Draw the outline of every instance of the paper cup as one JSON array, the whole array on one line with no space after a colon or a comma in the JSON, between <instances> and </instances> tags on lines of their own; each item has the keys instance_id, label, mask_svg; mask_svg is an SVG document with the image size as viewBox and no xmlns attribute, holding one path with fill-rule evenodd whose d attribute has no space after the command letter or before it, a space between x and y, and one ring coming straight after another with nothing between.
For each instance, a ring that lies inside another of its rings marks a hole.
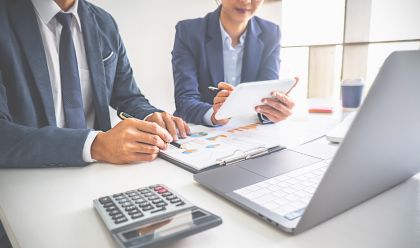
<instances>
[{"instance_id":1,"label":"paper cup","mask_svg":"<svg viewBox=\"0 0 420 248\"><path fill-rule=\"evenodd\" d=\"M341 86L342 100L342 104L343 108L354 109L359 107L361 103L362 96L364 85L364 81L361 79L347 79L342 82Z\"/></svg>"}]
</instances>

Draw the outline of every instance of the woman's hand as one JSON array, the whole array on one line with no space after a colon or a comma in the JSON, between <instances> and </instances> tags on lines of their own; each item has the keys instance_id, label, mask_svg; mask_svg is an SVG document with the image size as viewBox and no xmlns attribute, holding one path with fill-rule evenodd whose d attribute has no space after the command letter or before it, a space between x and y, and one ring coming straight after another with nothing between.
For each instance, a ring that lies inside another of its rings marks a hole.
<instances>
[{"instance_id":1,"label":"woman's hand","mask_svg":"<svg viewBox=\"0 0 420 248\"><path fill-rule=\"evenodd\" d=\"M289 98L288 95L292 89L296 87L297 83L299 82L299 78L295 76L295 82L288 91L284 93L277 91L273 91L271 94L272 98L265 98L260 101L265 105L260 105L255 108L256 112L262 114L266 117L271 121L275 123L279 122L288 118L292 114L292 110L295 105L294 101Z\"/></svg>"},{"instance_id":2,"label":"woman's hand","mask_svg":"<svg viewBox=\"0 0 420 248\"><path fill-rule=\"evenodd\" d=\"M218 93L215 97L213 101L213 111L214 111L211 117L211 122L212 120L213 125L224 125L228 123L229 119L224 119L218 120L214 117L219 110L222 105L234 90L234 86L224 82L219 82L218 85L219 92Z\"/></svg>"}]
</instances>

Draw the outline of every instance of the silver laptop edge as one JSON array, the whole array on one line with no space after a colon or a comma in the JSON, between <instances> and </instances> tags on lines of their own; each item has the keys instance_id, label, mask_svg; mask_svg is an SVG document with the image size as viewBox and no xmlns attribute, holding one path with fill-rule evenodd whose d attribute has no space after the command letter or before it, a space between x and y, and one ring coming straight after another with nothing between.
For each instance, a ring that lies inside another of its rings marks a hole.
<instances>
[{"instance_id":1,"label":"silver laptop edge","mask_svg":"<svg viewBox=\"0 0 420 248\"><path fill-rule=\"evenodd\" d=\"M305 210L301 217L290 221L234 193L235 190L288 172L280 170L283 166L292 168L293 161L281 159L287 154L288 150L280 151L275 154L231 166L212 170L194 175L194 179L204 186L257 215L281 229L295 234L300 233L333 217L367 200L396 185L420 171L420 156L416 156L420 145L420 132L415 131L420 128L420 75L420 51L411 51L395 52L387 58L376 78L373 85L350 128L346 137L335 155ZM276 173L265 173L264 167ZM308 160L307 155L302 154L302 160ZM259 171L255 170L260 166L264 168ZM267 163L276 169L269 168Z\"/></svg>"},{"instance_id":2,"label":"silver laptop edge","mask_svg":"<svg viewBox=\"0 0 420 248\"><path fill-rule=\"evenodd\" d=\"M305 211L294 233L299 233L341 213L395 186L416 173L420 170L420 157L418 151L420 144L420 51L403 51L393 53L386 59L371 88L360 110L349 129L346 137L337 152Z\"/></svg>"}]
</instances>

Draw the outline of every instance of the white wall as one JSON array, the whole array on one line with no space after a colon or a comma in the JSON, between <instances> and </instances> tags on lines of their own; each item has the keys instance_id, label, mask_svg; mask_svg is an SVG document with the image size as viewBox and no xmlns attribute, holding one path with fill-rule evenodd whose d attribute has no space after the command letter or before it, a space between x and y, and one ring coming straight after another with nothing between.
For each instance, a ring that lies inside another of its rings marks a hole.
<instances>
[{"instance_id":1,"label":"white wall","mask_svg":"<svg viewBox=\"0 0 420 248\"><path fill-rule=\"evenodd\" d=\"M398 1L390 0L372 0L372 10L370 18L370 40L373 41L399 40L404 39L419 39L420 35L420 0L402 0Z\"/></svg>"},{"instance_id":2,"label":"white wall","mask_svg":"<svg viewBox=\"0 0 420 248\"><path fill-rule=\"evenodd\" d=\"M108 0L92 0L91 2L101 7L113 15L120 28L120 32L126 47L128 56L134 71L137 83L142 91L151 102L157 107L168 111L172 113L175 109L173 93L173 84L171 60L171 54L175 32L175 26L177 22L184 19L200 17L216 9L217 5L214 0L154 0L150 1L120 0L116 1ZM278 23L280 22L280 2L266 3L260 11L259 16Z\"/></svg>"}]
</instances>

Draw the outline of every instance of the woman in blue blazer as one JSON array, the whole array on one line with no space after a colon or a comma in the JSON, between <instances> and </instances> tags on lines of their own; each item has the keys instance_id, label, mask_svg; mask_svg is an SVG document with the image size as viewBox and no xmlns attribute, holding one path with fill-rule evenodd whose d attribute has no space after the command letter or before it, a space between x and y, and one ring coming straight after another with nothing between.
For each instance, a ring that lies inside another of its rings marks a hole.
<instances>
[{"instance_id":1,"label":"woman in blue blazer","mask_svg":"<svg viewBox=\"0 0 420 248\"><path fill-rule=\"evenodd\" d=\"M270 22L254 16L264 0L222 0L217 10L201 18L180 21L176 26L176 33L174 47L172 53L172 60L175 89L176 115L191 123L213 126L225 124L229 120L216 120L215 114L237 84L245 82L279 79L280 55L280 31L278 26ZM273 91L272 98L262 99L262 104L255 109L261 121L277 122L289 117L294 104L285 94ZM221 91L216 95L207 88L211 86L218 87Z\"/></svg>"}]
</instances>

